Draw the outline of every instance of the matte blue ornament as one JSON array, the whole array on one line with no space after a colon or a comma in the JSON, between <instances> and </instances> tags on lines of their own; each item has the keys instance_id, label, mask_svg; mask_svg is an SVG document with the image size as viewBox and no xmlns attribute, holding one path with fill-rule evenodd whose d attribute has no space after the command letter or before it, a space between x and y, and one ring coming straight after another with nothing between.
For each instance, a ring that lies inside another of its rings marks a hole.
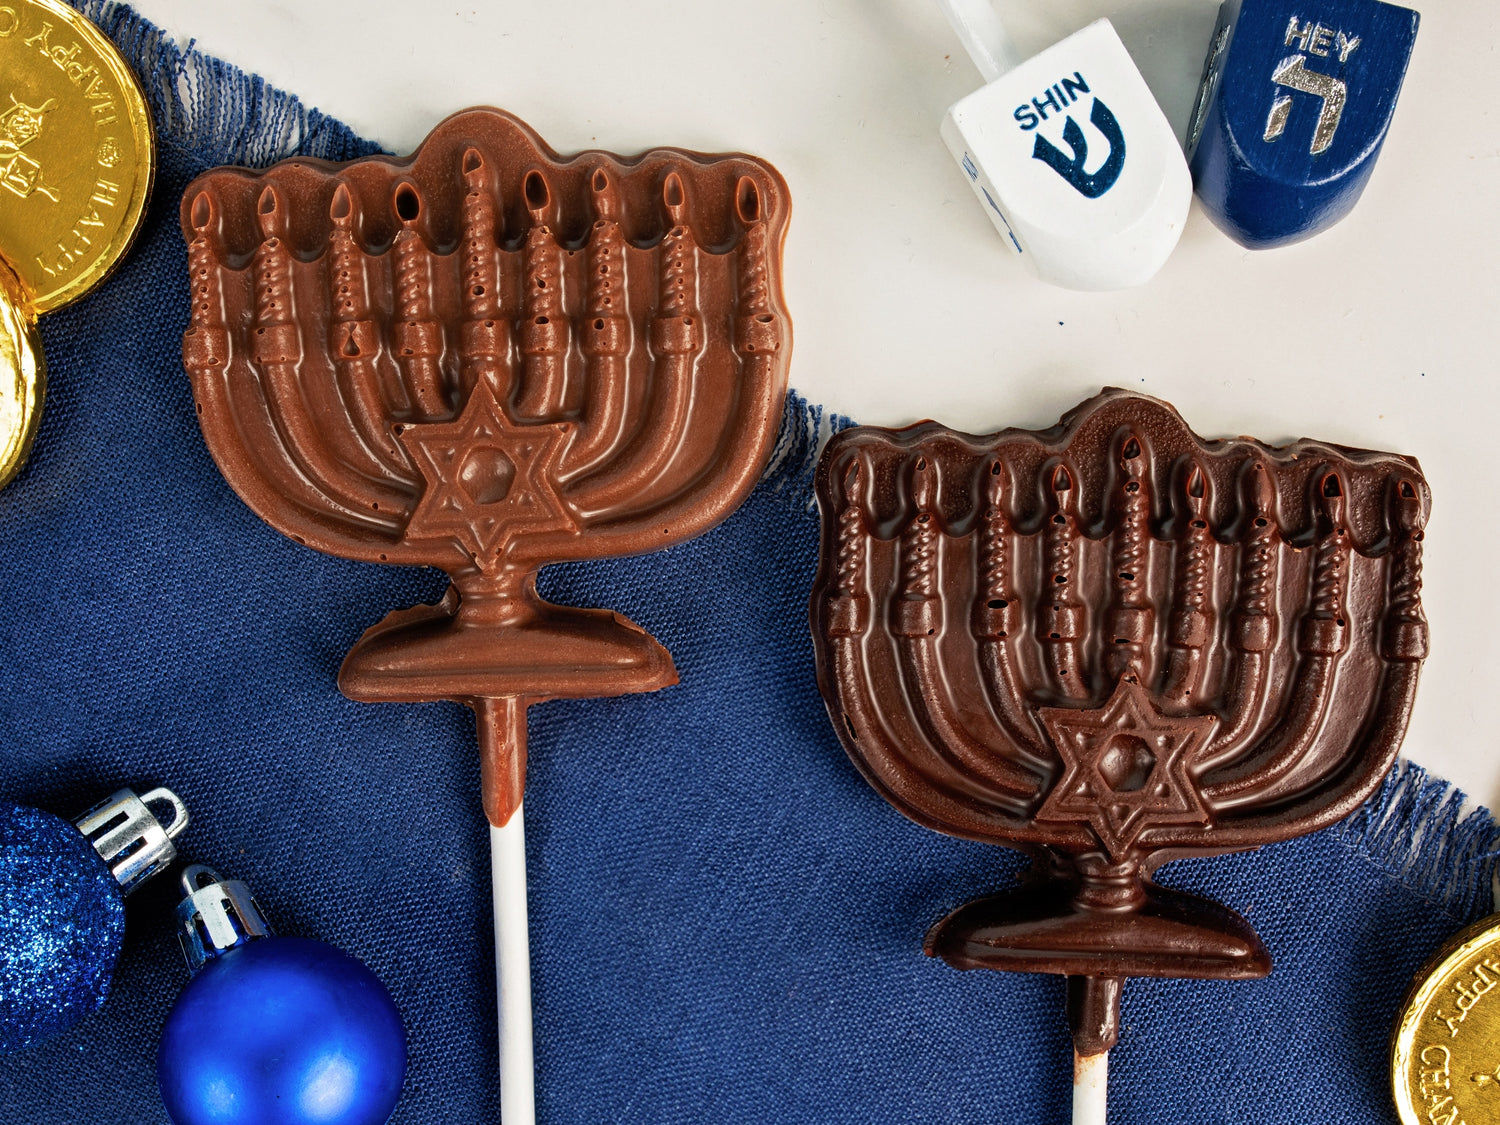
<instances>
[{"instance_id":1,"label":"matte blue ornament","mask_svg":"<svg viewBox=\"0 0 1500 1125\"><path fill-rule=\"evenodd\" d=\"M405 1035L396 1005L383 984L362 962L321 941L274 936L243 882L222 880L210 868L194 864L181 877L188 896L178 908L183 945L195 975L169 1014L158 1053L158 1085L173 1125L384 1125L399 1101L406 1065Z\"/></svg>"},{"instance_id":2,"label":"matte blue ornament","mask_svg":"<svg viewBox=\"0 0 1500 1125\"><path fill-rule=\"evenodd\" d=\"M1227 0L1220 9L1188 134L1187 148L1196 191L1209 217L1233 239L1250 248L1267 248L1302 240L1334 224L1353 208L1368 181L1390 125L1418 27L1418 12L1373 0Z\"/></svg>"},{"instance_id":3,"label":"matte blue ornament","mask_svg":"<svg viewBox=\"0 0 1500 1125\"><path fill-rule=\"evenodd\" d=\"M172 791L158 788L141 798L124 788L71 823L41 810L0 802L0 1054L31 1046L64 1031L105 1004L124 936L125 916L123 897L170 863L176 854L173 839L188 825L188 811ZM169 804L174 814L165 828L147 805Z\"/></svg>"}]
</instances>

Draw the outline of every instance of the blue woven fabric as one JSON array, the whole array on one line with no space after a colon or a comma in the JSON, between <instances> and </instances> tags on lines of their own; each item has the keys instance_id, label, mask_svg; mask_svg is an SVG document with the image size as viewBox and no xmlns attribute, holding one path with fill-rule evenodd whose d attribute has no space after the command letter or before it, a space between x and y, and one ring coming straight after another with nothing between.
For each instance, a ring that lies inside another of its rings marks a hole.
<instances>
[{"instance_id":1,"label":"blue woven fabric","mask_svg":"<svg viewBox=\"0 0 1500 1125\"><path fill-rule=\"evenodd\" d=\"M480 812L472 719L458 706L357 705L338 695L334 675L347 648L386 611L439 596L441 575L343 562L306 550L260 523L225 485L204 449L178 353L189 306L176 200L190 176L221 162L263 163L294 152L339 159L370 151L346 130L224 66L182 52L125 12L92 8L145 76L158 117L163 162L145 232L129 262L97 293L42 322L53 388L32 462L0 498L0 797L71 815L119 786L173 785L194 813L179 849L249 883L279 932L327 940L366 961L393 991L408 1030L411 1066L395 1125L498 1121L487 831ZM543 1124L1048 1125L1068 1121L1070 1061L1058 978L956 972L919 952L926 926L967 898L1005 885L1020 862L1014 853L941 837L904 820L863 783L834 740L815 687L805 611L817 545L809 482L820 412L794 400L773 470L740 513L701 540L649 557L554 569L543 576L547 596L626 612L672 650L683 682L657 695L543 705L532 710L528 828L539 1110ZM1111 1075L1112 1125L1390 1122L1386 1037L1409 977L1442 938L1487 908L1494 832L1483 811L1461 820L1459 795L1410 768L1395 775L1370 812L1323 834L1254 853L1171 867L1163 880L1228 902L1255 923L1278 963L1271 979L1247 984L1130 981ZM153 1072L157 1037L186 973L172 935L173 886L161 879L132 897L114 994L101 1012L52 1044L0 1059L0 1120L17 1125L163 1125Z\"/></svg>"}]
</instances>

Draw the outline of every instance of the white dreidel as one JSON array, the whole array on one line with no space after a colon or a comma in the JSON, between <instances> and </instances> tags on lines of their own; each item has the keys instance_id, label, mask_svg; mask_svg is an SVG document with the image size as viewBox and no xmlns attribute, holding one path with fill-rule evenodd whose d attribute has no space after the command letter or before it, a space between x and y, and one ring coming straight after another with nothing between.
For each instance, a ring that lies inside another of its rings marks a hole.
<instances>
[{"instance_id":1,"label":"white dreidel","mask_svg":"<svg viewBox=\"0 0 1500 1125\"><path fill-rule=\"evenodd\" d=\"M1140 285L1156 274L1179 241L1191 203L1192 180L1178 140L1112 25L1102 18L1027 60L1021 62L989 0L938 0L988 85L951 106L941 128L942 136L1006 244L1044 281L1075 290L1110 290Z\"/></svg>"}]
</instances>

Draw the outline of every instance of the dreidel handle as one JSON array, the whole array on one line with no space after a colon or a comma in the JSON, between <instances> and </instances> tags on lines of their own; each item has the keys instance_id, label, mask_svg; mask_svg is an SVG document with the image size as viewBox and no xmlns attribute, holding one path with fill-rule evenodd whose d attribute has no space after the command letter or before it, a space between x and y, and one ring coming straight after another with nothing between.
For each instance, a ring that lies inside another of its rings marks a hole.
<instances>
[{"instance_id":1,"label":"dreidel handle","mask_svg":"<svg viewBox=\"0 0 1500 1125\"><path fill-rule=\"evenodd\" d=\"M990 83L1016 67L1023 60L990 0L938 0L939 5L986 83Z\"/></svg>"}]
</instances>

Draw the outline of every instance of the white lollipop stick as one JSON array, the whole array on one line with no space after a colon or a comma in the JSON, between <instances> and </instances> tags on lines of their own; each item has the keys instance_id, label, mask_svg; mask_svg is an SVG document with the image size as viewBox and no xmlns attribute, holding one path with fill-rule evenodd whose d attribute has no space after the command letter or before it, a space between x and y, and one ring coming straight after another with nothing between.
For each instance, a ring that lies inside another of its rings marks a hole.
<instances>
[{"instance_id":1,"label":"white lollipop stick","mask_svg":"<svg viewBox=\"0 0 1500 1125\"><path fill-rule=\"evenodd\" d=\"M525 833L523 807L518 807L504 828L491 826L493 908L500 1045L501 1114L504 1125L535 1125L533 1035L526 883Z\"/></svg>"},{"instance_id":2,"label":"white lollipop stick","mask_svg":"<svg viewBox=\"0 0 1500 1125\"><path fill-rule=\"evenodd\" d=\"M1044 280L1068 288L1094 290L1125 288L1148 280L1161 268L1182 234L1192 195L1191 176L1173 131L1109 21L1100 20L1023 62L989 0L938 0L987 85L951 106L940 129L944 140L1003 240Z\"/></svg>"},{"instance_id":3,"label":"white lollipop stick","mask_svg":"<svg viewBox=\"0 0 1500 1125\"><path fill-rule=\"evenodd\" d=\"M1067 978L1068 1020L1074 1043L1073 1096L1073 1125L1106 1125L1107 1103L1108 1051L1118 1039L1123 978L1071 976Z\"/></svg>"},{"instance_id":4,"label":"white lollipop stick","mask_svg":"<svg viewBox=\"0 0 1500 1125\"><path fill-rule=\"evenodd\" d=\"M1075 1051L1074 1064L1073 1125L1106 1125L1107 1113L1107 1095L1108 1051L1093 1055L1080 1055Z\"/></svg>"}]
</instances>

